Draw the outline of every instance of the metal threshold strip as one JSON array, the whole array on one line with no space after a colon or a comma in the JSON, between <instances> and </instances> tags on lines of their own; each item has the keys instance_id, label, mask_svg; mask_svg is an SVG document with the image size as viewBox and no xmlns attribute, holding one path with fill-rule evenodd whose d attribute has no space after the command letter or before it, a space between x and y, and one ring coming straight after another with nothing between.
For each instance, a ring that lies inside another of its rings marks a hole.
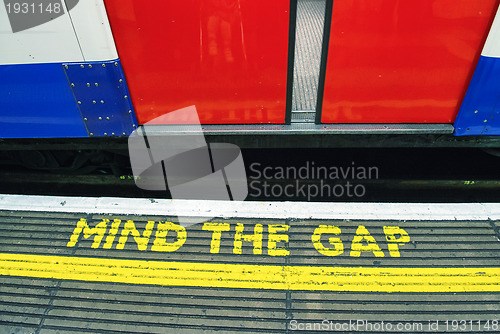
<instances>
[{"instance_id":1,"label":"metal threshold strip","mask_svg":"<svg viewBox=\"0 0 500 334\"><path fill-rule=\"evenodd\" d=\"M378 134L452 134L455 128L450 124L323 124L301 123L303 122L286 125L274 124L230 125L204 125L202 128L205 135L267 135L279 136L282 135L315 135L319 134L323 135ZM195 132L198 127L187 125L155 125L148 128L148 135L189 135Z\"/></svg>"}]
</instances>

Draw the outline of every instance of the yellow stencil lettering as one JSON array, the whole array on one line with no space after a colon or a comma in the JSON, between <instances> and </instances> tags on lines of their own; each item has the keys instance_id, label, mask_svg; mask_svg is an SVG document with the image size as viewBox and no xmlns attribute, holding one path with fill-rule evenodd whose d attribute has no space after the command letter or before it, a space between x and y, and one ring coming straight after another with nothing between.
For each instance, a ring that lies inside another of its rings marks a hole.
<instances>
[{"instance_id":1,"label":"yellow stencil lettering","mask_svg":"<svg viewBox=\"0 0 500 334\"><path fill-rule=\"evenodd\" d=\"M121 220L115 218L108 233L108 235L106 238L106 242L103 247L105 249L110 249L112 246L119 228L120 224L121 224Z\"/></svg>"},{"instance_id":2,"label":"yellow stencil lettering","mask_svg":"<svg viewBox=\"0 0 500 334\"><path fill-rule=\"evenodd\" d=\"M360 225L357 230L352 242L350 256L353 257L360 257L361 252L373 252L376 257L384 257L384 254L378 245L375 239L369 233L365 226ZM367 243L366 245L363 245L363 241Z\"/></svg>"},{"instance_id":3,"label":"yellow stencil lettering","mask_svg":"<svg viewBox=\"0 0 500 334\"><path fill-rule=\"evenodd\" d=\"M268 225L269 236L268 237L268 255L273 256L286 256L290 254L289 250L281 247L277 248L277 243L282 242L289 242L289 236L285 234L286 235L280 235L276 234L276 233L289 231L289 225Z\"/></svg>"},{"instance_id":4,"label":"yellow stencil lettering","mask_svg":"<svg viewBox=\"0 0 500 334\"><path fill-rule=\"evenodd\" d=\"M321 239L322 234L333 234L337 235L341 234L341 230L339 227L331 225L321 225L317 228L316 228L312 236L312 242L316 250L320 253L327 256L338 256L344 252L344 247L342 241L337 237L332 237L328 238L330 245L334 247L326 247L322 244Z\"/></svg>"},{"instance_id":5,"label":"yellow stencil lettering","mask_svg":"<svg viewBox=\"0 0 500 334\"><path fill-rule=\"evenodd\" d=\"M128 239L128 235L131 234L137 244L138 250L143 251L147 249L148 245L155 223L154 221L148 221L144 230L141 236L134 223L132 220L127 220L121 233L118 244L116 248L119 249L124 249L125 244Z\"/></svg>"},{"instance_id":6,"label":"yellow stencil lettering","mask_svg":"<svg viewBox=\"0 0 500 334\"><path fill-rule=\"evenodd\" d=\"M263 224L256 224L254 228L254 235L243 235L244 228L244 224L238 223L236 227L236 233L234 239L234 245L233 254L242 254L242 241L253 242L253 254L262 254L262 240Z\"/></svg>"},{"instance_id":7,"label":"yellow stencil lettering","mask_svg":"<svg viewBox=\"0 0 500 334\"><path fill-rule=\"evenodd\" d=\"M98 248L106 232L107 226L109 219L104 219L92 229L88 226L86 220L82 218L78 222L76 227L74 230L69 242L67 243L67 247L74 247L79 240L80 234L83 232L86 239L95 234L94 241L91 248Z\"/></svg>"},{"instance_id":8,"label":"yellow stencil lettering","mask_svg":"<svg viewBox=\"0 0 500 334\"><path fill-rule=\"evenodd\" d=\"M157 227L156 236L151 250L161 252L173 252L179 249L185 242L187 238L187 234L186 229L182 226L175 224L171 222L164 222L166 223L159 222ZM176 232L177 234L177 240L172 243L167 243L166 238L169 231Z\"/></svg>"},{"instance_id":9,"label":"yellow stencil lettering","mask_svg":"<svg viewBox=\"0 0 500 334\"><path fill-rule=\"evenodd\" d=\"M202 228L203 230L208 231L212 231L212 237L211 244L210 253L219 253L220 249L221 235L223 231L229 231L230 229L230 224L228 223L205 223Z\"/></svg>"},{"instance_id":10,"label":"yellow stencil lettering","mask_svg":"<svg viewBox=\"0 0 500 334\"><path fill-rule=\"evenodd\" d=\"M388 247L391 257L400 257L399 246L403 246L406 243L410 242L410 237L408 233L404 230L399 227L395 226L384 226L383 229L388 243Z\"/></svg>"}]
</instances>

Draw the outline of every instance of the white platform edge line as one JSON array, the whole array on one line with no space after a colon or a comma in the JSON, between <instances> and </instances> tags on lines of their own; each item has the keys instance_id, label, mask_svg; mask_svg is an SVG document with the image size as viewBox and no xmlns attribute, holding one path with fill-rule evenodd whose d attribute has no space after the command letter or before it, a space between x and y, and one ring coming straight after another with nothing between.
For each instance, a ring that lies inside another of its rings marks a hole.
<instances>
[{"instance_id":1,"label":"white platform edge line","mask_svg":"<svg viewBox=\"0 0 500 334\"><path fill-rule=\"evenodd\" d=\"M142 199L103 197L70 197L48 196L18 195L0 195L0 210L13 211L58 212L96 214L109 214L132 215L199 217L237 218L287 219L293 218L302 219L399 220L500 220L500 203L323 203L301 202L242 202L155 199Z\"/></svg>"}]
</instances>

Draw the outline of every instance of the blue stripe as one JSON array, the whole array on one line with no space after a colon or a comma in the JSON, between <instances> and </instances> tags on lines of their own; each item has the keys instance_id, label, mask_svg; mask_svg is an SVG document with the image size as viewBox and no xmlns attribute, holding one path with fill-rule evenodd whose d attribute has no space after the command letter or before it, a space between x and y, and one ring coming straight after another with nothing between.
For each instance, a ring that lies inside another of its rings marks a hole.
<instances>
[{"instance_id":1,"label":"blue stripe","mask_svg":"<svg viewBox=\"0 0 500 334\"><path fill-rule=\"evenodd\" d=\"M459 136L466 135L500 135L500 58L481 56L456 120L454 125L455 129L455 135Z\"/></svg>"},{"instance_id":2,"label":"blue stripe","mask_svg":"<svg viewBox=\"0 0 500 334\"><path fill-rule=\"evenodd\" d=\"M115 136L128 136L138 125L132 106L123 71L119 59L101 62L4 65L0 66L0 138L51 138Z\"/></svg>"},{"instance_id":3,"label":"blue stripe","mask_svg":"<svg viewBox=\"0 0 500 334\"><path fill-rule=\"evenodd\" d=\"M54 137L84 137L88 136L82 117L78 109L61 64L55 63L51 64L38 64L4 65L0 66L0 138L31 138Z\"/></svg>"}]
</instances>

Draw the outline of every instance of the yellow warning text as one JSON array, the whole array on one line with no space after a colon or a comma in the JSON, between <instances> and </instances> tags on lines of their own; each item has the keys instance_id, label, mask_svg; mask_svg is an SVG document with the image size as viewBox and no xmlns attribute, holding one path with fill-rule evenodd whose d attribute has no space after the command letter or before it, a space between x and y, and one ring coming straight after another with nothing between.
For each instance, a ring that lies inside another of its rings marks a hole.
<instances>
[{"instance_id":1,"label":"yellow warning text","mask_svg":"<svg viewBox=\"0 0 500 334\"><path fill-rule=\"evenodd\" d=\"M103 219L91 228L85 219L79 219L66 247L74 247L82 238L93 240L90 248L100 248L102 243L102 249L124 249L125 245L129 240L133 239L139 251L146 251L151 244L150 250L156 252L175 252L183 246L188 238L188 232L185 227L172 222L162 221L148 221L142 229L138 229L134 221L130 220L123 221L119 219ZM291 226L284 224L268 224L266 229L263 224L250 224L246 226L242 223L233 224L216 222L203 223L202 230L211 233L210 247L206 251L215 254L219 254L223 237L232 236L232 254L242 254L244 245L251 246L253 255L263 255L263 249L267 249L267 256L288 256L291 252L288 245L290 241L289 233ZM382 230L385 236L383 248L364 225L359 225L350 243L350 250L347 255L354 257L366 256L379 257L401 257L400 248L409 243L411 239L408 233L399 226L383 226ZM311 235L312 246L320 255L332 257L344 254L345 248L344 241L341 240L342 229L338 226L332 225L319 225Z\"/></svg>"}]
</instances>

